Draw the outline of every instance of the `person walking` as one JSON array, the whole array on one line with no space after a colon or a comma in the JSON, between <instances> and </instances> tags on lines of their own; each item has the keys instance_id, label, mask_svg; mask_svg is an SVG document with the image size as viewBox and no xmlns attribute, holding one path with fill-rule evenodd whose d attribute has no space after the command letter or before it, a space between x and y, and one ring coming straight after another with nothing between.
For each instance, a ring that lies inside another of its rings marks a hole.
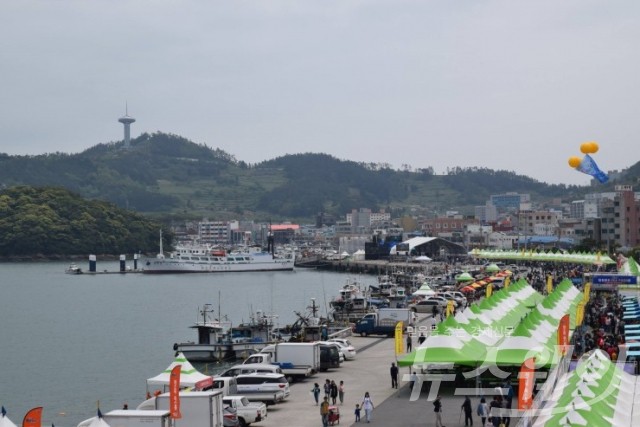
<instances>
[{"instance_id":1,"label":"person walking","mask_svg":"<svg viewBox=\"0 0 640 427\"><path fill-rule=\"evenodd\" d=\"M426 339L426 337L425 337L423 332L421 332L419 337L418 340L419 345L421 345Z\"/></svg>"},{"instance_id":2,"label":"person walking","mask_svg":"<svg viewBox=\"0 0 640 427\"><path fill-rule=\"evenodd\" d=\"M370 423L372 417L372 413L374 409L374 405L370 397L370 395L368 391L366 391L361 406L361 407L365 412L365 418L367 423Z\"/></svg>"},{"instance_id":3,"label":"person walking","mask_svg":"<svg viewBox=\"0 0 640 427\"><path fill-rule=\"evenodd\" d=\"M392 388L398 388L398 369L396 365L392 361L390 369L390 374L391 378Z\"/></svg>"},{"instance_id":4,"label":"person walking","mask_svg":"<svg viewBox=\"0 0 640 427\"><path fill-rule=\"evenodd\" d=\"M345 390L344 386L344 382L341 380L339 384L338 390L338 394L340 405L343 405L344 399L344 394Z\"/></svg>"},{"instance_id":5,"label":"person walking","mask_svg":"<svg viewBox=\"0 0 640 427\"><path fill-rule=\"evenodd\" d=\"M323 426L324 427L328 427L329 419L328 421L329 411L329 405L328 398L324 397L322 404L320 406L320 412L322 420Z\"/></svg>"},{"instance_id":6,"label":"person walking","mask_svg":"<svg viewBox=\"0 0 640 427\"><path fill-rule=\"evenodd\" d=\"M412 351L412 338L411 333L407 333L406 344L406 352L409 353Z\"/></svg>"},{"instance_id":7,"label":"person walking","mask_svg":"<svg viewBox=\"0 0 640 427\"><path fill-rule=\"evenodd\" d=\"M319 396L321 392L321 391L320 387L318 383L314 383L314 386L312 390L311 391L313 395L316 405L317 407L319 404Z\"/></svg>"},{"instance_id":8,"label":"person walking","mask_svg":"<svg viewBox=\"0 0 640 427\"><path fill-rule=\"evenodd\" d=\"M472 411L472 405L469 396L465 396L465 400L461 406L461 408L464 412L465 416L465 426L473 426Z\"/></svg>"},{"instance_id":9,"label":"person walking","mask_svg":"<svg viewBox=\"0 0 640 427\"><path fill-rule=\"evenodd\" d=\"M331 387L331 383L329 379L326 379L324 386L324 394L326 398L328 398L330 397Z\"/></svg>"},{"instance_id":10,"label":"person walking","mask_svg":"<svg viewBox=\"0 0 640 427\"><path fill-rule=\"evenodd\" d=\"M486 425L486 421L489 413L489 408L484 397L482 397L479 404L478 405L477 410L477 414L481 419L481 426L483 427Z\"/></svg>"},{"instance_id":11,"label":"person walking","mask_svg":"<svg viewBox=\"0 0 640 427\"><path fill-rule=\"evenodd\" d=\"M338 388L335 382L336 381L331 380L330 387L330 395L332 403L332 405L335 405L338 394Z\"/></svg>"},{"instance_id":12,"label":"person walking","mask_svg":"<svg viewBox=\"0 0 640 427\"><path fill-rule=\"evenodd\" d=\"M441 397L439 394L433 403L434 407L434 411L436 419L436 423L435 426L438 427L445 427L442 423L442 408Z\"/></svg>"}]
</instances>

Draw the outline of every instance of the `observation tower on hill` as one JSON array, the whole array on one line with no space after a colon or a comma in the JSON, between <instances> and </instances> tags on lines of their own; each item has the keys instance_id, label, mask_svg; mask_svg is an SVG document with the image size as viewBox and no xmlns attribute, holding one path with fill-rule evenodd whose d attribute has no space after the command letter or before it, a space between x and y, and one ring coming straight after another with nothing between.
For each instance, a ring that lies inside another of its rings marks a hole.
<instances>
[{"instance_id":1,"label":"observation tower on hill","mask_svg":"<svg viewBox=\"0 0 640 427\"><path fill-rule=\"evenodd\" d=\"M124 128L124 148L129 150L130 146L130 125L136 121L135 118L128 116L128 106L126 106L125 112L124 116L118 119L119 122L123 124Z\"/></svg>"}]
</instances>

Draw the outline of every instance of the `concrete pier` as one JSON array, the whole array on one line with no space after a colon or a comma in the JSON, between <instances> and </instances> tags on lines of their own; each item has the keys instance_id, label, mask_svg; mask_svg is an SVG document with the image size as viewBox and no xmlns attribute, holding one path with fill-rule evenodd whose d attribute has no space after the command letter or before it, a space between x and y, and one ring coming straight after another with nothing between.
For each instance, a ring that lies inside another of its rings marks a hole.
<instances>
[{"instance_id":1,"label":"concrete pier","mask_svg":"<svg viewBox=\"0 0 640 427\"><path fill-rule=\"evenodd\" d=\"M356 404L361 404L365 391L369 392L375 407L371 424L382 426L424 427L436 425L432 402L428 401L429 385L424 385L418 400L410 401L411 392L408 381L403 381L404 374L409 374L409 368L400 368L399 389L392 388L389 369L392 362L396 361L394 350L394 339L378 337L348 337L358 352L355 360L344 362L340 368L320 373L304 381L291 384L291 396L283 403L269 407L267 420L256 424L256 426L272 427L279 426L322 426L319 406L316 406L311 391L315 381L322 387L326 379L334 380L337 384L344 380L345 390L344 405L340 406L340 426L358 426L364 423L364 411L361 411L361 423L355 423L354 410ZM441 388L443 407L443 425L448 426L457 426L464 425L464 417L459 422L464 396L453 396L453 390L444 384ZM474 413L474 425L481 425L480 420L475 414L478 398L472 397ZM320 395L321 401L324 394L323 390ZM417 343L414 339L414 349Z\"/></svg>"}]
</instances>

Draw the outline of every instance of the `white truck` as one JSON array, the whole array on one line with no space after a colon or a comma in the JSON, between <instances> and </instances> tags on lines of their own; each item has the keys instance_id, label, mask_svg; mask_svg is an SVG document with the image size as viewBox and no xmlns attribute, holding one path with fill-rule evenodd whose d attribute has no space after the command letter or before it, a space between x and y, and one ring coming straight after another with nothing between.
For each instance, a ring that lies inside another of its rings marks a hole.
<instances>
[{"instance_id":1,"label":"white truck","mask_svg":"<svg viewBox=\"0 0 640 427\"><path fill-rule=\"evenodd\" d=\"M293 382L294 379L301 379L311 376L320 371L321 364L320 355L320 343L280 343L266 346L258 353L251 356L244 361L244 364L255 363L266 363L275 364L279 366L289 382Z\"/></svg>"},{"instance_id":2,"label":"white truck","mask_svg":"<svg viewBox=\"0 0 640 427\"><path fill-rule=\"evenodd\" d=\"M168 410L115 410L108 413L104 414L102 419L111 427L171 427L171 421ZM88 427L97 421L97 417L80 422L77 427Z\"/></svg>"},{"instance_id":3,"label":"white truck","mask_svg":"<svg viewBox=\"0 0 640 427\"><path fill-rule=\"evenodd\" d=\"M241 427L249 426L250 424L264 420L267 416L267 407L264 403L258 402L251 402L244 396L232 395L223 397L223 404L228 405L235 409L240 423Z\"/></svg>"},{"instance_id":4,"label":"white truck","mask_svg":"<svg viewBox=\"0 0 640 427\"><path fill-rule=\"evenodd\" d=\"M222 402L223 394L219 389L214 391L192 391L179 393L181 412L182 418L174 420L174 427L190 427L194 426L203 427L223 427L223 407ZM137 408L138 412L146 410L152 411L163 410L169 410L169 393L165 393L142 402Z\"/></svg>"}]
</instances>

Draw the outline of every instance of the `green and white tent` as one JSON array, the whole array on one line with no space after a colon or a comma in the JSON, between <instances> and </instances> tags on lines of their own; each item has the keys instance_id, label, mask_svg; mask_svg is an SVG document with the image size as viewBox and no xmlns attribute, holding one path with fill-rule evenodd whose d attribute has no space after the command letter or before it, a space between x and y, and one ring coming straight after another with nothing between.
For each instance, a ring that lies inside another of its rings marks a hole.
<instances>
[{"instance_id":1,"label":"green and white tent","mask_svg":"<svg viewBox=\"0 0 640 427\"><path fill-rule=\"evenodd\" d=\"M543 252L539 252L531 250L497 250L475 249L468 253L471 256L482 259L497 260L528 261L547 261L569 263L589 264L593 265L614 264L617 263L607 255L603 255L598 253L579 253Z\"/></svg>"},{"instance_id":2,"label":"green and white tent","mask_svg":"<svg viewBox=\"0 0 640 427\"><path fill-rule=\"evenodd\" d=\"M575 323L575 313L577 305L582 300L582 293L568 280L562 281L546 299L534 290L525 280L521 279L509 287L498 291L482 301L440 323L429 337L410 354L399 360L399 366L414 366L418 368L431 368L443 365L479 366L486 363L505 366L519 366L530 356L536 356L537 366L551 366L558 362L559 356L555 354L557 339L557 330L560 320L565 314L570 313L572 328Z\"/></svg>"},{"instance_id":3,"label":"green and white tent","mask_svg":"<svg viewBox=\"0 0 640 427\"><path fill-rule=\"evenodd\" d=\"M534 411L537 415L532 425L536 427L581 426L598 427L630 427L638 425L638 411L640 411L640 382L639 377L627 373L617 367L603 351L596 350L580 362L575 370L562 376L556 384L551 394L546 400L546 405Z\"/></svg>"}]
</instances>

